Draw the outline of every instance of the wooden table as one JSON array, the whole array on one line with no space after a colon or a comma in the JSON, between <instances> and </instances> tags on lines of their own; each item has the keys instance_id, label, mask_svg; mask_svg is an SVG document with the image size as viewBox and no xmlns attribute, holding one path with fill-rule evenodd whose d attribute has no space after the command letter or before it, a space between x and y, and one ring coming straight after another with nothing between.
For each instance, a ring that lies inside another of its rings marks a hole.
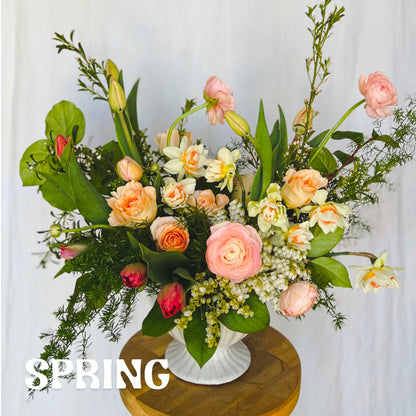
<instances>
[{"instance_id":1,"label":"wooden table","mask_svg":"<svg viewBox=\"0 0 416 416\"><path fill-rule=\"evenodd\" d=\"M296 351L290 342L281 334L273 328L269 327L263 331L249 335L243 340L249 348L252 355L252 362L247 372L235 381L218 386L209 386L197 385L182 381L171 374L168 386L161 390L151 390L144 382L143 373L145 365L150 360L163 357L167 346L172 339L168 334L158 338L143 336L140 331L133 336L124 347L119 358L125 361L134 376L135 372L130 363L133 358L142 359L142 389L134 389L128 379L123 375L127 387L119 391L126 407L133 416L286 416L290 415L298 400L300 388L301 370L300 360ZM158 363L155 367L154 379L156 384L159 380L156 375L169 370L163 370Z\"/></svg>"}]
</instances>

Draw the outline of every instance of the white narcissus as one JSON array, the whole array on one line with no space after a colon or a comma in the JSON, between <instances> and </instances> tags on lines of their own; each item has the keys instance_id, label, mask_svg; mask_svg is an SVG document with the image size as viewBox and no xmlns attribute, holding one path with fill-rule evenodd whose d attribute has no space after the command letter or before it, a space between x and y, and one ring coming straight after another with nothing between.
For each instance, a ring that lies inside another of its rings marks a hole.
<instances>
[{"instance_id":1,"label":"white narcissus","mask_svg":"<svg viewBox=\"0 0 416 416\"><path fill-rule=\"evenodd\" d=\"M384 265L387 260L387 254L385 250L370 267L366 267L352 266L353 269L361 270L359 274L357 275L355 285L356 288L362 288L364 292L372 292L376 293L383 287L398 288L399 285L396 279L394 269Z\"/></svg>"},{"instance_id":2,"label":"white narcissus","mask_svg":"<svg viewBox=\"0 0 416 416\"><path fill-rule=\"evenodd\" d=\"M241 154L238 149L231 151L226 148L221 148L218 152L218 156L216 160L207 160L207 167L205 177L209 183L223 181L218 185L218 189L223 190L226 186L230 193L233 189L233 181L236 170L235 162L241 158Z\"/></svg>"},{"instance_id":3,"label":"white narcissus","mask_svg":"<svg viewBox=\"0 0 416 416\"><path fill-rule=\"evenodd\" d=\"M170 207L174 209L180 208L184 208L187 204L188 199L190 195L194 193L196 184L196 180L193 178L187 178L177 182L172 178L168 178L165 185L161 190L162 200L165 203Z\"/></svg>"},{"instance_id":4,"label":"white narcissus","mask_svg":"<svg viewBox=\"0 0 416 416\"><path fill-rule=\"evenodd\" d=\"M313 234L309 230L309 221L306 222L294 225L289 230L287 234L287 240L289 245L298 249L298 250L305 251L309 250L312 247L309 241L313 239Z\"/></svg>"}]
</instances>

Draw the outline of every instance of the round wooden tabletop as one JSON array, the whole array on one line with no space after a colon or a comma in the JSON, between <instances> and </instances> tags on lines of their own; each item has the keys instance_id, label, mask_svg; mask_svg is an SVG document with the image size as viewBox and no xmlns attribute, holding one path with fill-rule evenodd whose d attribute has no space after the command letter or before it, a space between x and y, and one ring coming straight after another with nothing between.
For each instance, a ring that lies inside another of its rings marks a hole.
<instances>
[{"instance_id":1,"label":"round wooden tabletop","mask_svg":"<svg viewBox=\"0 0 416 416\"><path fill-rule=\"evenodd\" d=\"M269 327L263 331L249 335L243 339L252 354L252 361L248 371L235 381L217 386L197 385L180 380L171 373L168 385L162 390L152 390L145 384L143 376L145 364L151 360L163 358L167 346L172 339L168 334L158 338L143 336L140 330L124 346L120 356L126 363L132 374L136 374L131 364L132 359L142 359L142 389L134 389L126 376L122 374L127 387L119 391L126 407L133 416L287 416L291 414L299 397L301 374L301 367L298 355L291 343L275 329ZM157 364L154 368L154 383L158 384L157 374L169 372Z\"/></svg>"}]
</instances>

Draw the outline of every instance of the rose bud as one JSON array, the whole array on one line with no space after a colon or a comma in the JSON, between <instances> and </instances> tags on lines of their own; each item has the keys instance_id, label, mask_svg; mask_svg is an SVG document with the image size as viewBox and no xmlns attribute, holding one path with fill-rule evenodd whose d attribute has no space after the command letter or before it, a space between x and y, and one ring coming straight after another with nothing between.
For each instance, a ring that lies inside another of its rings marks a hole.
<instances>
[{"instance_id":1,"label":"rose bud","mask_svg":"<svg viewBox=\"0 0 416 416\"><path fill-rule=\"evenodd\" d=\"M311 309L313 305L317 302L316 298L320 296L317 291L317 286L304 281L299 281L292 284L284 291L282 293L279 300L279 310L286 316L297 317L304 314Z\"/></svg>"},{"instance_id":2,"label":"rose bud","mask_svg":"<svg viewBox=\"0 0 416 416\"><path fill-rule=\"evenodd\" d=\"M135 288L143 286L147 278L147 268L145 264L141 262L129 264L120 273L122 277L124 285L130 288Z\"/></svg>"},{"instance_id":3,"label":"rose bud","mask_svg":"<svg viewBox=\"0 0 416 416\"><path fill-rule=\"evenodd\" d=\"M62 245L58 248L60 248L60 257L66 260L69 260L77 256L88 248L88 246L84 244L70 244L68 245Z\"/></svg>"},{"instance_id":4,"label":"rose bud","mask_svg":"<svg viewBox=\"0 0 416 416\"><path fill-rule=\"evenodd\" d=\"M66 146L71 138L65 139L62 135L58 135L55 140L55 146L56 152L59 158L61 158L63 151Z\"/></svg>"},{"instance_id":5,"label":"rose bud","mask_svg":"<svg viewBox=\"0 0 416 416\"><path fill-rule=\"evenodd\" d=\"M157 299L161 309L162 313L165 318L171 317L184 308L186 301L185 292L181 284L176 282L177 283L173 283L165 285L158 294Z\"/></svg>"},{"instance_id":6,"label":"rose bud","mask_svg":"<svg viewBox=\"0 0 416 416\"><path fill-rule=\"evenodd\" d=\"M248 124L245 119L233 111L227 111L224 113L224 117L230 128L238 135L242 137L247 137L250 133L250 128Z\"/></svg>"},{"instance_id":7,"label":"rose bud","mask_svg":"<svg viewBox=\"0 0 416 416\"><path fill-rule=\"evenodd\" d=\"M119 175L123 180L127 182L134 181L138 181L142 178L143 174L143 170L139 164L134 160L127 156L120 160L117 164L117 171Z\"/></svg>"},{"instance_id":8,"label":"rose bud","mask_svg":"<svg viewBox=\"0 0 416 416\"><path fill-rule=\"evenodd\" d=\"M110 81L114 79L114 80L118 81L119 77L119 71L117 67L113 61L109 59L106 62L105 67L106 75L109 76L110 76Z\"/></svg>"},{"instance_id":9,"label":"rose bud","mask_svg":"<svg viewBox=\"0 0 416 416\"><path fill-rule=\"evenodd\" d=\"M108 99L110 107L113 112L120 113L126 108L126 100L125 95L123 89L119 83L114 79L111 79L110 83Z\"/></svg>"}]
</instances>

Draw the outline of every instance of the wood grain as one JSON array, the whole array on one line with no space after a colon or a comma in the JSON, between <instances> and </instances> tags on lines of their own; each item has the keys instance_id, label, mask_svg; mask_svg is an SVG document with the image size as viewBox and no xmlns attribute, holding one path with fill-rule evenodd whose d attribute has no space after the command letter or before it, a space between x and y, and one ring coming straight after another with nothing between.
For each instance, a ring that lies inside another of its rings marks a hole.
<instances>
[{"instance_id":1,"label":"wood grain","mask_svg":"<svg viewBox=\"0 0 416 416\"><path fill-rule=\"evenodd\" d=\"M291 343L282 334L270 327L262 331L249 335L243 340L249 348L252 355L252 362L247 372L238 379L232 382L218 386L203 386L185 382L170 374L170 379L167 387L162 390L153 390L145 385L143 373L145 364L152 359L163 358L167 346L172 339L168 334L158 338L143 336L140 331L133 336L124 347L120 356L127 364L131 372L136 374L131 365L131 359L142 359L142 389L134 389L123 373L127 388L120 390L121 397L126 407L133 416L289 416L296 405L299 396L301 375L301 367L298 355ZM157 364L154 368L154 383L158 381L157 374L169 371L163 369Z\"/></svg>"}]
</instances>

